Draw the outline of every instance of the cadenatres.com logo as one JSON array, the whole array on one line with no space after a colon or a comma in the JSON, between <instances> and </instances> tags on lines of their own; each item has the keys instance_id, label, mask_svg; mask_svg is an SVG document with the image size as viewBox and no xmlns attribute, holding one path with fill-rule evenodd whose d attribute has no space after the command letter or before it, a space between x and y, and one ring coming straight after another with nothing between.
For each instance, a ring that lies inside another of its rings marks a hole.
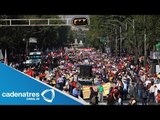
<instances>
[{"instance_id":1,"label":"cadenatres.com logo","mask_svg":"<svg viewBox=\"0 0 160 120\"><path fill-rule=\"evenodd\" d=\"M8 92L4 92L0 95L4 98L25 98L25 100L34 100L32 101L36 100L40 100L40 96L42 96L43 99L47 102L51 103L55 97L55 93L53 89L47 89L42 92L41 93L37 92L14 92L16 91ZM47 96L48 93L49 96Z\"/></svg>"},{"instance_id":2,"label":"cadenatres.com logo","mask_svg":"<svg viewBox=\"0 0 160 120\"><path fill-rule=\"evenodd\" d=\"M51 103L55 97L55 93L53 89L48 89L44 90L41 94L41 95L46 102L50 102ZM45 94L49 93L50 91L51 97L50 98L46 97Z\"/></svg>"}]
</instances>

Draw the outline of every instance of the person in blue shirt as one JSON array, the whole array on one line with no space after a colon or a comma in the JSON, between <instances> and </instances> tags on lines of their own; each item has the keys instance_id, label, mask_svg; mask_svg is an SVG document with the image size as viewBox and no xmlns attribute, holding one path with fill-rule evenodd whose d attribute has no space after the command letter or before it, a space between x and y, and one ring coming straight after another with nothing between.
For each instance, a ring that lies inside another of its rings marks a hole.
<instances>
[{"instance_id":1,"label":"person in blue shirt","mask_svg":"<svg viewBox=\"0 0 160 120\"><path fill-rule=\"evenodd\" d=\"M75 87L72 92L72 95L77 98L78 98L79 94L79 92L78 87Z\"/></svg>"}]
</instances>

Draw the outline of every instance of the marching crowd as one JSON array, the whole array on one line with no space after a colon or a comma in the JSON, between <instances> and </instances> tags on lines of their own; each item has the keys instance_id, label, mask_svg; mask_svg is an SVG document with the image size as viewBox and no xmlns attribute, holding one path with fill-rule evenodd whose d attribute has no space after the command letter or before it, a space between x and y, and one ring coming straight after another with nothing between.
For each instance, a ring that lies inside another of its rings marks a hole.
<instances>
[{"instance_id":1,"label":"marching crowd","mask_svg":"<svg viewBox=\"0 0 160 120\"><path fill-rule=\"evenodd\" d=\"M66 50L55 51L57 52L49 51L43 56L42 55L42 60L41 64L28 66L24 66L20 63L11 63L10 66L20 70L25 73L37 79L61 90L67 93L76 97L81 96L83 99L82 88L78 81L78 76L80 72L80 65L84 65L87 64L92 65L92 72L93 84L97 86L97 91L90 86L90 104L98 104L98 102L104 102L106 98L106 100L108 105L113 105L117 103L122 106L125 100L129 100L128 105L136 105L139 101L143 105L149 105L160 104L160 74L158 73L151 74L151 65L148 60L146 66L144 64L144 60L143 56L139 58L137 64L134 63L134 57L131 55L127 55L119 57L112 56L111 54L103 53L101 51L93 49L64 49ZM104 91L103 84L108 82L112 83L112 85L107 96L103 95Z\"/></svg>"}]
</instances>

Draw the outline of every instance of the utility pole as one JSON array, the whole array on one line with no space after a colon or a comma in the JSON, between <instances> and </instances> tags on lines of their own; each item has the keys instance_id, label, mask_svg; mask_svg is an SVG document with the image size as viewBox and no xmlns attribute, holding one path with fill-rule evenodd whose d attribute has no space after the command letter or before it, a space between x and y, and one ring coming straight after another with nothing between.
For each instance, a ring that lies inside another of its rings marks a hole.
<instances>
[{"instance_id":1,"label":"utility pole","mask_svg":"<svg viewBox=\"0 0 160 120\"><path fill-rule=\"evenodd\" d=\"M137 64L138 56L138 51L137 42L135 34L135 23L134 18L132 22L133 30L133 36L135 43L135 59L134 63Z\"/></svg>"},{"instance_id":2,"label":"utility pole","mask_svg":"<svg viewBox=\"0 0 160 120\"><path fill-rule=\"evenodd\" d=\"M144 32L144 65L146 66L147 61L147 57L146 44L146 29Z\"/></svg>"},{"instance_id":3,"label":"utility pole","mask_svg":"<svg viewBox=\"0 0 160 120\"><path fill-rule=\"evenodd\" d=\"M144 28L145 26L144 31L144 66L146 66L147 60L147 53L146 48L147 50L146 45L146 19L144 14L144 24L145 24Z\"/></svg>"},{"instance_id":4,"label":"utility pole","mask_svg":"<svg viewBox=\"0 0 160 120\"><path fill-rule=\"evenodd\" d=\"M29 51L28 49L29 43L28 39L27 41L26 39L26 55L28 55Z\"/></svg>"},{"instance_id":5,"label":"utility pole","mask_svg":"<svg viewBox=\"0 0 160 120\"><path fill-rule=\"evenodd\" d=\"M133 22L133 34L135 34L135 23L134 18L132 22Z\"/></svg>"},{"instance_id":6,"label":"utility pole","mask_svg":"<svg viewBox=\"0 0 160 120\"><path fill-rule=\"evenodd\" d=\"M119 52L119 56L121 56L122 43L122 29L120 25L120 47Z\"/></svg>"},{"instance_id":7,"label":"utility pole","mask_svg":"<svg viewBox=\"0 0 160 120\"><path fill-rule=\"evenodd\" d=\"M117 58L117 28L115 31L116 39L115 37L116 41L116 45L115 43L116 46L115 47L116 53L115 51L116 55Z\"/></svg>"}]
</instances>

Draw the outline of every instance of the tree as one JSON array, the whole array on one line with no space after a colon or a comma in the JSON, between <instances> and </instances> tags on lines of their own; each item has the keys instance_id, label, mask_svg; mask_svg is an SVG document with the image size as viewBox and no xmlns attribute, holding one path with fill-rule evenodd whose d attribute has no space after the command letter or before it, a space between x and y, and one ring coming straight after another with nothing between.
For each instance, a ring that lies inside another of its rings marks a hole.
<instances>
[{"instance_id":1,"label":"tree","mask_svg":"<svg viewBox=\"0 0 160 120\"><path fill-rule=\"evenodd\" d=\"M25 52L25 46L26 42L22 40L29 40L30 37L34 37L37 38L38 42L37 44L38 48L42 50L46 50L48 48L52 49L54 47L59 47L66 43L69 37L69 32L71 37L71 31L70 27L65 26L63 27L58 26L50 27L38 26L34 27L29 26L23 27L17 27L11 26L13 27L0 27L0 35L1 33L0 40L0 48L3 49L8 49L8 53L17 54L24 54ZM36 19L43 18L47 19L51 18L59 18L59 16L53 15L14 15L2 15L1 14L0 19ZM63 21L52 21L52 23L63 23ZM42 22L37 21L40 23ZM37 23L36 21L35 24Z\"/></svg>"},{"instance_id":2,"label":"tree","mask_svg":"<svg viewBox=\"0 0 160 120\"><path fill-rule=\"evenodd\" d=\"M115 30L117 30L117 34L120 34L120 29L119 31L120 26L124 25L123 21L126 19L126 16L110 15L99 15L95 16L97 15L93 16L95 15L91 16L90 17L90 24L91 24L89 28L90 29L87 35L87 39L90 40L90 44L94 47L96 46L97 48L101 48L103 44L104 43L99 42L100 38L102 37L109 38L109 40L108 44L110 43L111 46L109 46L113 49L115 49L114 45L113 47L112 45L116 42L114 41L115 37ZM97 43L95 46L95 42Z\"/></svg>"}]
</instances>

